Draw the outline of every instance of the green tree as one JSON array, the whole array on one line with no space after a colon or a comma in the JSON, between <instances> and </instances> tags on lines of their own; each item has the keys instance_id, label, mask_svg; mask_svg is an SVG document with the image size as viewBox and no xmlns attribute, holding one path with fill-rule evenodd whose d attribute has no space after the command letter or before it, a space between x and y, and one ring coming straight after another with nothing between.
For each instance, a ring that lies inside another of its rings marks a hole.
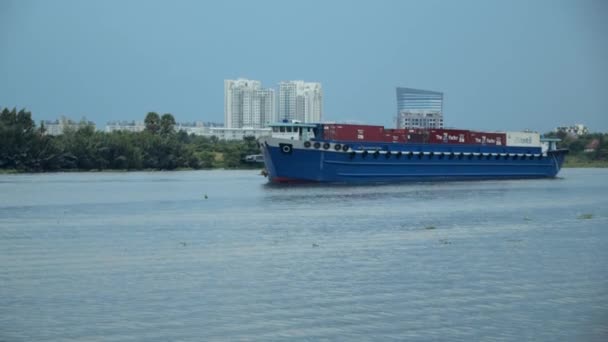
<instances>
[{"instance_id":1,"label":"green tree","mask_svg":"<svg viewBox=\"0 0 608 342\"><path fill-rule=\"evenodd\" d=\"M241 150L236 146L229 146L231 147L227 148L223 154L224 162L224 167L229 168L238 168L242 163L243 154Z\"/></svg>"},{"instance_id":2,"label":"green tree","mask_svg":"<svg viewBox=\"0 0 608 342\"><path fill-rule=\"evenodd\" d=\"M213 152L209 151L202 151L199 155L200 164L200 168L213 168L215 165L215 155Z\"/></svg>"},{"instance_id":3,"label":"green tree","mask_svg":"<svg viewBox=\"0 0 608 342\"><path fill-rule=\"evenodd\" d=\"M164 113L160 119L160 133L163 135L168 135L174 133L174 127L176 123L174 118L172 114L168 113Z\"/></svg>"},{"instance_id":4,"label":"green tree","mask_svg":"<svg viewBox=\"0 0 608 342\"><path fill-rule=\"evenodd\" d=\"M257 141L252 137L248 137L241 141L230 141L220 140L216 137L208 137L189 135L184 132L174 133L175 118L170 114L165 114L161 117L152 111L146 117L146 129L142 132L114 132L108 133L97 131L86 120L82 120L77 128L66 127L62 135L54 136L47 135L43 122L38 129L31 118L31 113L24 109L16 109L0 108L0 168L16 169L23 171L49 171L73 169L85 170L94 169L127 169L131 170L150 169L172 170L178 168L209 168L216 167L239 168L247 165L242 161L245 155L259 153ZM216 160L217 155L223 155L222 161Z\"/></svg>"},{"instance_id":5,"label":"green tree","mask_svg":"<svg viewBox=\"0 0 608 342\"><path fill-rule=\"evenodd\" d=\"M244 153L247 155L260 153L260 148L257 139L253 136L245 136L243 140L244 148Z\"/></svg>"},{"instance_id":6,"label":"green tree","mask_svg":"<svg viewBox=\"0 0 608 342\"><path fill-rule=\"evenodd\" d=\"M159 132L160 126L160 116L155 112L149 112L146 116L144 121L145 125L145 130L153 134L155 134Z\"/></svg>"},{"instance_id":7,"label":"green tree","mask_svg":"<svg viewBox=\"0 0 608 342\"><path fill-rule=\"evenodd\" d=\"M4 108L0 113L0 167L5 168L12 168L26 170L35 166L34 157L36 151L33 148L37 146L37 136L35 130L35 124L31 117L31 112L22 109L18 111L15 107L11 110Z\"/></svg>"}]
</instances>

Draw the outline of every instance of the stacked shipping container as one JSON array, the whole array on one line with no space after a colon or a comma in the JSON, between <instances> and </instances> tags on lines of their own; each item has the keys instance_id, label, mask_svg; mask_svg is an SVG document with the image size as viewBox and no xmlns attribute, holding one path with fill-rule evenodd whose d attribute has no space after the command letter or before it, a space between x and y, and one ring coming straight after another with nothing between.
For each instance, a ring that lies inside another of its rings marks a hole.
<instances>
[{"instance_id":1,"label":"stacked shipping container","mask_svg":"<svg viewBox=\"0 0 608 342\"><path fill-rule=\"evenodd\" d=\"M497 132L483 132L455 129L386 129L382 126L339 124L323 124L323 137L328 140L347 141L361 141L395 143L421 143L444 144L459 144L482 145L513 146L540 147L540 136L538 133L524 132L509 132L505 133Z\"/></svg>"},{"instance_id":2,"label":"stacked shipping container","mask_svg":"<svg viewBox=\"0 0 608 342\"><path fill-rule=\"evenodd\" d=\"M470 143L469 135L469 131L465 130L449 129L430 129L429 132L429 143L434 143L457 144L466 144Z\"/></svg>"},{"instance_id":3,"label":"stacked shipping container","mask_svg":"<svg viewBox=\"0 0 608 342\"><path fill-rule=\"evenodd\" d=\"M324 138L330 140L353 141L361 140L362 141L384 141L384 126L355 125L329 124L323 124L323 134Z\"/></svg>"},{"instance_id":4,"label":"stacked shipping container","mask_svg":"<svg viewBox=\"0 0 608 342\"><path fill-rule=\"evenodd\" d=\"M491 132L470 132L469 134L470 140L469 144L482 145L496 145L501 146L505 145L506 141L506 137L505 133Z\"/></svg>"}]
</instances>

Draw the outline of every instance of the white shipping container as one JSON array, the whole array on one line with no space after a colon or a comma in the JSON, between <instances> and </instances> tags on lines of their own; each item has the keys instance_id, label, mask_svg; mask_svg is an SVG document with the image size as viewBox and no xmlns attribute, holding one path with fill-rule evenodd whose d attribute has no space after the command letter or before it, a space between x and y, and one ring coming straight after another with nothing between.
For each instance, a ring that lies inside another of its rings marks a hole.
<instances>
[{"instance_id":1,"label":"white shipping container","mask_svg":"<svg viewBox=\"0 0 608 342\"><path fill-rule=\"evenodd\" d=\"M541 147L540 138L540 134L532 132L506 132L507 140L506 146L510 146L531 147Z\"/></svg>"}]
</instances>

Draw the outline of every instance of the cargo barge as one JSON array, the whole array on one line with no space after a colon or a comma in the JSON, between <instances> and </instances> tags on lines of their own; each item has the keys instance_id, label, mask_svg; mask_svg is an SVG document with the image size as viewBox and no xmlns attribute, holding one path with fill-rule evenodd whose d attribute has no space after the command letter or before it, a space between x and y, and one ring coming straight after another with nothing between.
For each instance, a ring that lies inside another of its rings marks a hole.
<instances>
[{"instance_id":1,"label":"cargo barge","mask_svg":"<svg viewBox=\"0 0 608 342\"><path fill-rule=\"evenodd\" d=\"M340 124L314 124L293 122L272 124L272 134L268 137L261 137L259 141L264 157L265 173L271 182L280 183L303 182L328 182L347 183L499 179L551 178L556 176L561 169L567 150L556 148L557 139L542 139L536 132L484 132L456 129L387 129L382 126Z\"/></svg>"}]
</instances>

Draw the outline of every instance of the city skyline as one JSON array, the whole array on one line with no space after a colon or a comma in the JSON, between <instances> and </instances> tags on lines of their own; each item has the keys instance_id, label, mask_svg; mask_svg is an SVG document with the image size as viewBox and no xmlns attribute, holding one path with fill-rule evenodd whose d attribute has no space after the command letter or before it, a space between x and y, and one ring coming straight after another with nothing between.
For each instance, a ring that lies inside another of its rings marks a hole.
<instances>
[{"instance_id":1,"label":"city skyline","mask_svg":"<svg viewBox=\"0 0 608 342\"><path fill-rule=\"evenodd\" d=\"M0 56L0 106L29 109L37 121L56 118L62 115L78 118L84 116L100 124L108 121L138 119L150 111L169 112L185 121L223 121L222 80L243 76L273 86L284 80L315 80L323 85L323 118L328 121L348 121L393 126L395 112L394 87L399 86L440 90L445 93L445 126L469 129L550 131L555 126L581 122L595 131L608 131L608 61L608 43L604 37L608 29L608 3L601 1L484 2L465 0L456 3L401 1L359 2L353 3L312 1L305 4L274 1L262 2L204 3L186 0L175 3L162 1L140 2L121 2L113 0L98 2L21 0L0 0L0 44L6 48ZM314 19L314 25L308 25L303 17ZM253 28L256 34L244 34Z\"/></svg>"},{"instance_id":2,"label":"city skyline","mask_svg":"<svg viewBox=\"0 0 608 342\"><path fill-rule=\"evenodd\" d=\"M303 122L322 122L322 87L320 83L314 82L305 82L301 80L279 82L278 91L273 88L263 88L261 81L242 78L234 80L224 80L224 125L228 128L242 128L246 127L257 128L263 128L274 122L285 120L295 120ZM274 95L278 92L278 96Z\"/></svg>"}]
</instances>

